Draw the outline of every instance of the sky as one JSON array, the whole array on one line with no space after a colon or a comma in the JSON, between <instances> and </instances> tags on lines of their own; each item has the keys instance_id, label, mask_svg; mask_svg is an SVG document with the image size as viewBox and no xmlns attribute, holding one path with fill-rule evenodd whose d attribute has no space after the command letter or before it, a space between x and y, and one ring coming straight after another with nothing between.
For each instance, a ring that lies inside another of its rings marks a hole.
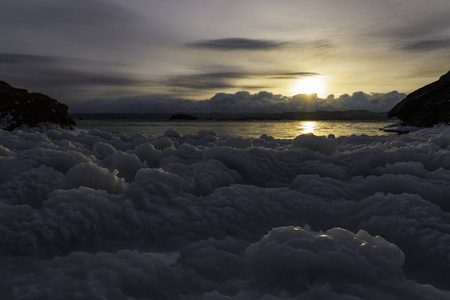
<instances>
[{"instance_id":1,"label":"sky","mask_svg":"<svg viewBox=\"0 0 450 300\"><path fill-rule=\"evenodd\" d=\"M209 104L214 97L231 98L238 101L242 91L248 91L250 100L261 91L269 92L269 101L291 101L297 93L314 93L330 107L343 109L341 97L352 107L362 107L377 94L378 111L385 98L378 95L390 93L384 109L392 102L392 91L399 92L398 98L436 80L450 70L450 2L446 0L345 0L341 1L329 0L230 0L226 1L210 0L131 0L127 1L111 0L17 0L4 2L0 11L0 79L16 87L46 94L68 105L70 111L142 111L166 105L177 111L179 103L194 100L206 100ZM361 100L361 94L356 92L363 92L365 101L356 104L346 100ZM303 80L314 78L313 84L309 81L307 90ZM340 103L329 105L336 98Z\"/></svg>"}]
</instances>

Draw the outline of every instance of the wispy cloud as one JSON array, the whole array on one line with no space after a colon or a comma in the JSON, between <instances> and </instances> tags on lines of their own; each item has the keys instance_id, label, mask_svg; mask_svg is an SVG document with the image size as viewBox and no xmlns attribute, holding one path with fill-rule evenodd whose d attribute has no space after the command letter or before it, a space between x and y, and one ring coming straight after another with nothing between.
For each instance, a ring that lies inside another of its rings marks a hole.
<instances>
[{"instance_id":1,"label":"wispy cloud","mask_svg":"<svg viewBox=\"0 0 450 300\"><path fill-rule=\"evenodd\" d=\"M237 72L212 72L210 73L206 73L190 75L183 75L173 76L166 79L163 83L171 87L177 87L193 89L202 89L206 90L210 89L225 88L236 87L232 80L245 78L249 76L249 74Z\"/></svg>"},{"instance_id":2,"label":"wispy cloud","mask_svg":"<svg viewBox=\"0 0 450 300\"><path fill-rule=\"evenodd\" d=\"M407 20L402 20L402 22L398 22L398 20L393 20L371 30L375 36L385 39L390 43L393 49L411 52L420 52L437 51L450 48L450 35L448 31L450 27L450 18L448 18L448 10L444 9L440 11L436 9L435 13L431 14L418 14L415 18L411 18Z\"/></svg>"},{"instance_id":3,"label":"wispy cloud","mask_svg":"<svg viewBox=\"0 0 450 300\"><path fill-rule=\"evenodd\" d=\"M225 39L220 39L204 40L195 42L188 44L188 46L198 48L204 48L218 50L268 50L280 48L288 44L288 42L283 42L279 41L258 39L236 38L223 38Z\"/></svg>"},{"instance_id":4,"label":"wispy cloud","mask_svg":"<svg viewBox=\"0 0 450 300\"><path fill-rule=\"evenodd\" d=\"M385 24L389 26L381 26L381 32L379 27L374 29L374 30L379 32L382 36L391 37L399 39L413 39L415 38L424 39L431 36L442 35L446 32L450 25L450 18L448 18L448 9L444 9L441 11L436 10L433 14L418 14L414 17L407 20L402 20L402 22L398 22L398 20L393 20L391 24Z\"/></svg>"},{"instance_id":5,"label":"wispy cloud","mask_svg":"<svg viewBox=\"0 0 450 300\"><path fill-rule=\"evenodd\" d=\"M4 53L0 53L0 64L15 64L19 65L26 64L53 64L57 62L59 60L55 57L46 56L30 55L18 54Z\"/></svg>"},{"instance_id":6,"label":"wispy cloud","mask_svg":"<svg viewBox=\"0 0 450 300\"><path fill-rule=\"evenodd\" d=\"M17 55L0 53L0 79L16 87L26 89L30 91L42 93L50 96L70 106L73 103L87 99L102 97L108 94L113 94L117 97L130 94L130 90L135 91L151 85L152 83L125 72L113 64L95 61L49 56L27 55Z\"/></svg>"},{"instance_id":7,"label":"wispy cloud","mask_svg":"<svg viewBox=\"0 0 450 300\"><path fill-rule=\"evenodd\" d=\"M283 73L277 74L271 77L271 79L293 79L301 77L306 77L323 76L324 74L313 72L286 72L288 73Z\"/></svg>"},{"instance_id":8,"label":"wispy cloud","mask_svg":"<svg viewBox=\"0 0 450 300\"><path fill-rule=\"evenodd\" d=\"M307 77L312 76L322 76L323 74L315 72L293 72L289 73L285 73L282 75L291 76L303 76Z\"/></svg>"},{"instance_id":9,"label":"wispy cloud","mask_svg":"<svg viewBox=\"0 0 450 300\"><path fill-rule=\"evenodd\" d=\"M210 72L198 74L195 74L172 76L161 82L170 87L193 89L201 90L234 88L245 89L253 89L258 88L260 89L269 88L269 86L260 85L256 86L241 85L238 81L242 79L256 79L260 80L269 79L290 79L302 77L321 76L324 74L313 72L258 72L236 71L224 71L222 72Z\"/></svg>"},{"instance_id":10,"label":"wispy cloud","mask_svg":"<svg viewBox=\"0 0 450 300\"><path fill-rule=\"evenodd\" d=\"M438 39L420 40L407 43L406 43L400 47L403 50L420 52L431 51L446 49L450 49L450 38L445 38L447 39Z\"/></svg>"},{"instance_id":11,"label":"wispy cloud","mask_svg":"<svg viewBox=\"0 0 450 300\"><path fill-rule=\"evenodd\" d=\"M143 83L139 80L135 79L128 75L116 71L107 63L102 63L85 60L53 56L26 55L18 54L0 53L0 77L8 81L18 79L29 87L44 86L51 84L58 86L122 86L139 85Z\"/></svg>"}]
</instances>

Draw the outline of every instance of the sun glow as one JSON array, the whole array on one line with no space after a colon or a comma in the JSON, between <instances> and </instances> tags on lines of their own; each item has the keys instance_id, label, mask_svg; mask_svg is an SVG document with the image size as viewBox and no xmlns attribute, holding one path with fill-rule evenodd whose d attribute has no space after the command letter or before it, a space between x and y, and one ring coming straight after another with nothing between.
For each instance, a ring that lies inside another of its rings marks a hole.
<instances>
[{"instance_id":1,"label":"sun glow","mask_svg":"<svg viewBox=\"0 0 450 300\"><path fill-rule=\"evenodd\" d=\"M293 90L294 94L316 94L320 97L324 97L325 89L325 82L323 78L321 77L309 77L307 78L303 78L296 81L293 87Z\"/></svg>"}]
</instances>

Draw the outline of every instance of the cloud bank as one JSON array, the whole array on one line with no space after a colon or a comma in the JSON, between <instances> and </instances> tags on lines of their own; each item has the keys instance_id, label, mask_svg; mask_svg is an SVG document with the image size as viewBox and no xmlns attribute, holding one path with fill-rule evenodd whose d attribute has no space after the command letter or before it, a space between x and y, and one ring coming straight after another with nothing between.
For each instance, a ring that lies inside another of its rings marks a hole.
<instances>
[{"instance_id":1,"label":"cloud bank","mask_svg":"<svg viewBox=\"0 0 450 300\"><path fill-rule=\"evenodd\" d=\"M83 104L75 104L69 107L70 112L137 112L170 113L182 112L201 113L219 112L228 113L275 113L305 111L316 111L320 110L329 111L362 110L367 110L375 112L387 112L407 95L395 91L388 93L372 93L356 92L351 95L345 94L337 97L332 94L326 98L320 98L315 95L307 95L301 94L290 97L271 93L263 91L255 94L246 91L242 91L233 94L219 93L207 100L193 100L163 96L157 96L121 98L116 100L93 100ZM201 86L201 78L191 78L185 85L195 84ZM235 76L234 73L228 76Z\"/></svg>"}]
</instances>

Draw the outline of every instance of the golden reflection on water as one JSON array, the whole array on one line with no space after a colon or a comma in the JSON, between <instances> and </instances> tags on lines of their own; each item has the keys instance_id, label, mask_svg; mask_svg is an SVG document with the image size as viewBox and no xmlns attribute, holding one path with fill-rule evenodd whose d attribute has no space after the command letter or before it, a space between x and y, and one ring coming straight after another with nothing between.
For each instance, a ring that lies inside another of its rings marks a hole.
<instances>
[{"instance_id":1,"label":"golden reflection on water","mask_svg":"<svg viewBox=\"0 0 450 300\"><path fill-rule=\"evenodd\" d=\"M327 136L333 133L336 137L343 136L349 136L353 134L365 134L370 136L383 135L392 135L392 133L387 133L378 129L393 124L397 121L293 121L240 121L184 122L150 122L96 121L82 120L77 122L78 129L96 129L114 132L124 132L128 134L144 133L158 137L163 135L170 128L180 132L182 135L195 134L202 130L212 130L216 132L218 136L242 136L248 138L258 138L263 134L279 139L292 139L302 134L308 133L312 133L317 136Z\"/></svg>"},{"instance_id":2,"label":"golden reflection on water","mask_svg":"<svg viewBox=\"0 0 450 300\"><path fill-rule=\"evenodd\" d=\"M302 122L298 128L299 128L299 134L313 133L314 134L316 129L318 126L317 122L313 121L305 121L303 122Z\"/></svg>"}]
</instances>

